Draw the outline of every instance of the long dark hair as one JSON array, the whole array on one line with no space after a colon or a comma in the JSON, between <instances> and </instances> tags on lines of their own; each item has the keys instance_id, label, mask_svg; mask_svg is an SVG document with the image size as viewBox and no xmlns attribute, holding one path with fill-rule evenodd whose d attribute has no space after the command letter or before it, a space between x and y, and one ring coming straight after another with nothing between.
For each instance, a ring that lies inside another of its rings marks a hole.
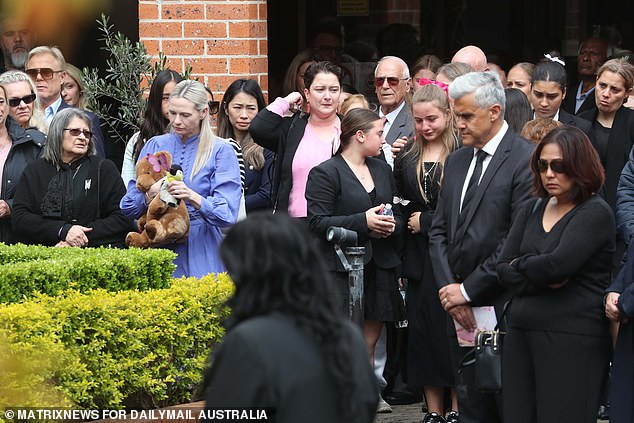
<instances>
[{"instance_id":1,"label":"long dark hair","mask_svg":"<svg viewBox=\"0 0 634 423\"><path fill-rule=\"evenodd\" d=\"M266 104L263 93L257 81L249 79L238 79L229 85L223 96L217 120L217 136L224 138L236 139L234 129L229 119L227 109L229 104L237 94L244 93L256 99L258 112L265 108ZM240 145L244 159L247 168L252 166L255 170L260 170L264 167L265 159L262 147L254 143L248 131L246 135L240 142Z\"/></svg>"},{"instance_id":2,"label":"long dark hair","mask_svg":"<svg viewBox=\"0 0 634 423\"><path fill-rule=\"evenodd\" d=\"M350 333L343 318L338 317L329 294L332 282L328 272L306 229L298 222L281 213L254 213L231 228L220 247L220 255L236 287L234 295L228 302L233 314L224 322L227 331L244 320L278 311L293 320L304 333L315 341L322 351L326 368L335 385L341 413L350 417L355 415L359 406L355 401L355 393L360 389L354 375L352 363L364 358L355 353L349 338Z\"/></svg>"},{"instance_id":3,"label":"long dark hair","mask_svg":"<svg viewBox=\"0 0 634 423\"><path fill-rule=\"evenodd\" d=\"M506 88L505 90L506 104L504 116L505 120L513 131L520 134L526 122L532 120L533 112L530 102L524 92L516 88Z\"/></svg>"},{"instance_id":4,"label":"long dark hair","mask_svg":"<svg viewBox=\"0 0 634 423\"><path fill-rule=\"evenodd\" d=\"M134 146L133 155L135 163L146 141L153 137L164 133L170 121L164 117L162 111L162 101L163 91L166 84L171 81L179 82L183 80L182 76L178 72L168 69L164 69L157 74L150 87L150 91L140 126L140 133Z\"/></svg>"}]
</instances>

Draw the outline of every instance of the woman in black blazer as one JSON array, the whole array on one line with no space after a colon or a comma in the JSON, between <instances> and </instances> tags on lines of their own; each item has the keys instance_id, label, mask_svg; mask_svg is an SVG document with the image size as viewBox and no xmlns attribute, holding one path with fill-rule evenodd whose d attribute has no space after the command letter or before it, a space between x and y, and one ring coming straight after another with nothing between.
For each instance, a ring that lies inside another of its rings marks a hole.
<instances>
[{"instance_id":1,"label":"woman in black blazer","mask_svg":"<svg viewBox=\"0 0 634 423\"><path fill-rule=\"evenodd\" d=\"M387 204L392 202L396 192L395 181L390 167L386 162L374 157L382 152L384 120L368 109L352 109L342 120L341 148L336 156L313 168L309 174L306 190L306 196L310 229L317 237L328 268L334 275L336 284L334 295L340 309L347 314L348 310L348 277L333 248L325 239L327 229L331 226L342 227L357 232L360 246L365 246L364 269L364 313L365 317L364 334L372 364L375 345L378 339L383 322L392 322L404 319L403 301L398 290L396 270L400 263L396 242L404 223L398 205L393 206L394 217L381 214Z\"/></svg>"}]
</instances>

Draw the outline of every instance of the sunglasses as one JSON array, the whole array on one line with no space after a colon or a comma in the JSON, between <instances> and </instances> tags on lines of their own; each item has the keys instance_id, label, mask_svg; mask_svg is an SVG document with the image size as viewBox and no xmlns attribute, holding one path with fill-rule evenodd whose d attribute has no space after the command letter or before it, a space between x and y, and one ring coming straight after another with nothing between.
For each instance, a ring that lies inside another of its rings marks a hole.
<instances>
[{"instance_id":1,"label":"sunglasses","mask_svg":"<svg viewBox=\"0 0 634 423\"><path fill-rule=\"evenodd\" d=\"M208 101L209 113L209 115L214 115L218 113L219 109L219 101Z\"/></svg>"},{"instance_id":2,"label":"sunglasses","mask_svg":"<svg viewBox=\"0 0 634 423\"><path fill-rule=\"evenodd\" d=\"M549 167L553 172L558 173L565 173L564 165L562 160L558 159L550 161L550 162L544 159L539 159L537 162L537 168L540 173L543 173L547 171Z\"/></svg>"},{"instance_id":3,"label":"sunglasses","mask_svg":"<svg viewBox=\"0 0 634 423\"><path fill-rule=\"evenodd\" d=\"M36 79L38 75L42 75L40 76L45 80L51 80L53 77L55 73L59 73L63 71L61 70L54 70L50 68L32 68L30 69L26 69L25 71L32 79Z\"/></svg>"},{"instance_id":4,"label":"sunglasses","mask_svg":"<svg viewBox=\"0 0 634 423\"><path fill-rule=\"evenodd\" d=\"M34 102L36 98L36 94L32 93L31 94L20 98L12 98L8 99L8 104L12 107L16 107L20 105L23 101L26 104L30 104Z\"/></svg>"},{"instance_id":5,"label":"sunglasses","mask_svg":"<svg viewBox=\"0 0 634 423\"><path fill-rule=\"evenodd\" d=\"M85 138L90 139L92 138L93 134L91 131L82 129L74 128L65 128L64 131L69 131L69 133L73 136L78 136L81 134L83 134Z\"/></svg>"},{"instance_id":6,"label":"sunglasses","mask_svg":"<svg viewBox=\"0 0 634 423\"><path fill-rule=\"evenodd\" d=\"M378 88L382 87L386 79L389 85L389 86L394 87L398 86L400 82L400 81L410 79L408 78L386 77L375 77L374 81L374 85Z\"/></svg>"}]
</instances>

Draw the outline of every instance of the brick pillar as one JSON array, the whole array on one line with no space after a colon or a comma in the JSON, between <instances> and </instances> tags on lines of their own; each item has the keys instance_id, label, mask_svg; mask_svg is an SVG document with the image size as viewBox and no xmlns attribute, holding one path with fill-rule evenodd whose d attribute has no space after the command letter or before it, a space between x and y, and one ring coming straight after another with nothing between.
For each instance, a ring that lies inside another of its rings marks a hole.
<instances>
[{"instance_id":1,"label":"brick pillar","mask_svg":"<svg viewBox=\"0 0 634 423\"><path fill-rule=\"evenodd\" d=\"M167 56L169 67L182 72L188 63L192 66L192 76L209 87L218 99L230 83L237 78L248 78L257 80L264 91L268 92L267 0L249 0L240 2L192 0L139 0L139 37L152 57L157 59L160 50Z\"/></svg>"}]
</instances>

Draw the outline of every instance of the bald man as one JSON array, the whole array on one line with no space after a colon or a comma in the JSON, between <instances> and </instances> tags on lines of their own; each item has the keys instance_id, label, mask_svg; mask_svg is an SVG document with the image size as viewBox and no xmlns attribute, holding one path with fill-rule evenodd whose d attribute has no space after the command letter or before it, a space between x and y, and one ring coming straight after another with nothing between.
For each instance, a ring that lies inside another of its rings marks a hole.
<instances>
[{"instance_id":1,"label":"bald man","mask_svg":"<svg viewBox=\"0 0 634 423\"><path fill-rule=\"evenodd\" d=\"M476 72L484 71L488 71L487 60L485 53L479 48L476 46L470 45L462 48L456 52L451 61L453 63L457 62L469 64Z\"/></svg>"}]
</instances>

